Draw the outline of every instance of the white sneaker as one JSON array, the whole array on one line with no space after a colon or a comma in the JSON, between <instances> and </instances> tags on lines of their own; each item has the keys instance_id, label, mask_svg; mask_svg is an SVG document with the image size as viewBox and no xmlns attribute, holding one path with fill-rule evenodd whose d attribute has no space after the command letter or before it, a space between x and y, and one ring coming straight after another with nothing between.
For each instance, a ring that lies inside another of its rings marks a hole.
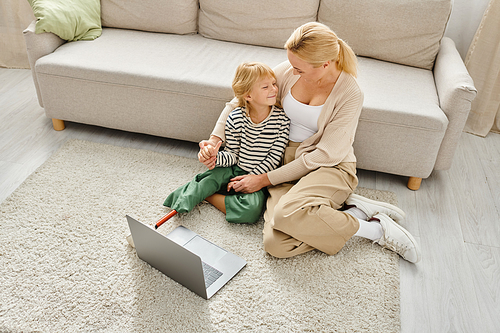
<instances>
[{"instance_id":1,"label":"white sneaker","mask_svg":"<svg viewBox=\"0 0 500 333\"><path fill-rule=\"evenodd\" d=\"M404 220L406 215L403 210L389 203L372 200L359 195L353 193L349 196L345 202L348 205L353 205L360 209L370 218L379 213L384 213L397 222Z\"/></svg>"},{"instance_id":2,"label":"white sneaker","mask_svg":"<svg viewBox=\"0 0 500 333\"><path fill-rule=\"evenodd\" d=\"M384 233L382 237L374 242L399 254L401 257L410 262L415 263L419 262L421 258L420 250L416 241L410 233L384 213L379 213L370 219L370 221L376 221L380 222Z\"/></svg>"}]
</instances>

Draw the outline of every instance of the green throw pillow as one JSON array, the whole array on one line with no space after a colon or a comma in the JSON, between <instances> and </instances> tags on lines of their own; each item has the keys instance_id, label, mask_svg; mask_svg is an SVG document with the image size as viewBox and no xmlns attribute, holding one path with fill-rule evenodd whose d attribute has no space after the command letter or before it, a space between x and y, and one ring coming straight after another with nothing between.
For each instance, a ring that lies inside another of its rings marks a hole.
<instances>
[{"instance_id":1,"label":"green throw pillow","mask_svg":"<svg viewBox=\"0 0 500 333\"><path fill-rule=\"evenodd\" d=\"M33 10L36 21L35 33L51 32L68 41L87 40L93 40L100 36L102 31L100 12L100 0L28 0Z\"/></svg>"}]
</instances>

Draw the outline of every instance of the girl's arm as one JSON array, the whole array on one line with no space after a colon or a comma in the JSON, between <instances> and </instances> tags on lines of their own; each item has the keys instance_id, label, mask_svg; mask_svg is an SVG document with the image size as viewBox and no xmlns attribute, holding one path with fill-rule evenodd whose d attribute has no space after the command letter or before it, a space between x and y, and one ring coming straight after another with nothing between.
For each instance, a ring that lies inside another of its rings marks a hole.
<instances>
[{"instance_id":1,"label":"girl's arm","mask_svg":"<svg viewBox=\"0 0 500 333\"><path fill-rule=\"evenodd\" d=\"M224 151L219 151L216 158L216 166L221 167L228 167L234 165L238 163L238 158L240 150L241 142L241 122L234 121L234 117L238 117L239 115L240 109L235 110L235 112L231 113L227 119L225 127L225 132L226 146Z\"/></svg>"}]
</instances>

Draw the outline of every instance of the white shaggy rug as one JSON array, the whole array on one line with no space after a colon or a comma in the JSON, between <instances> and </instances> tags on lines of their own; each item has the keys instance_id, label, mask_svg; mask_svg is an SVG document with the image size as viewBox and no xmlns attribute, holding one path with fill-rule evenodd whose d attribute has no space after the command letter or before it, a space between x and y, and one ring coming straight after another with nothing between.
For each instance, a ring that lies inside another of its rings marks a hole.
<instances>
[{"instance_id":1,"label":"white shaggy rug","mask_svg":"<svg viewBox=\"0 0 500 333\"><path fill-rule=\"evenodd\" d=\"M208 204L200 204L190 213L180 214L157 230L166 234L180 223L247 260L248 264L237 276L208 301L203 299L138 259L135 250L125 241L129 231L125 217L126 213L152 225L168 211L162 204L168 193L205 169L197 160L146 151L75 140L68 142L34 173L8 198L0 205L0 332L68 332L77 331L102 332L400 332L399 301L399 256L356 236L337 255L331 256L315 251L290 259L277 259L265 254L262 245L262 220L254 225L237 225L226 223L223 214ZM395 194L359 188L356 193L396 204Z\"/></svg>"}]
</instances>

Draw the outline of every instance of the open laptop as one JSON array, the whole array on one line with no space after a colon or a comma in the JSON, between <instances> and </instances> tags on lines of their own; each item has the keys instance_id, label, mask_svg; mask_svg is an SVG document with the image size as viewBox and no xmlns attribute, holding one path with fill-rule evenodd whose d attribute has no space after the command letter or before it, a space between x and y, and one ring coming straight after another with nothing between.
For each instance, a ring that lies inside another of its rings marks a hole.
<instances>
[{"instance_id":1,"label":"open laptop","mask_svg":"<svg viewBox=\"0 0 500 333\"><path fill-rule=\"evenodd\" d=\"M194 232L182 226L178 227L166 236L159 233L152 227L146 225L127 215L127 219L138 257L179 283L183 285L203 298L208 299L218 291L246 265L245 260L229 252L206 240Z\"/></svg>"}]
</instances>

